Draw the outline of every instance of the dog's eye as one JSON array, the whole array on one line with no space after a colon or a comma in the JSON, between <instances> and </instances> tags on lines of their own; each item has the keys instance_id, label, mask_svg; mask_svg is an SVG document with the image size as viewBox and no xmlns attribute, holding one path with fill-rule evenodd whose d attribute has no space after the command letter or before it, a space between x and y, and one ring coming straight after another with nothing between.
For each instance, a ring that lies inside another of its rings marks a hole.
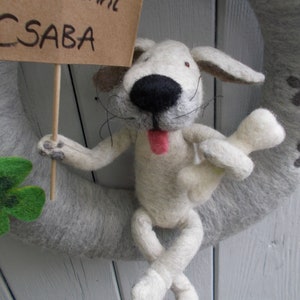
<instances>
[{"instance_id":1,"label":"dog's eye","mask_svg":"<svg viewBox=\"0 0 300 300\"><path fill-rule=\"evenodd\" d=\"M143 59L143 62L147 62L149 59L149 57L147 57Z\"/></svg>"},{"instance_id":2,"label":"dog's eye","mask_svg":"<svg viewBox=\"0 0 300 300\"><path fill-rule=\"evenodd\" d=\"M189 62L185 62L185 66L189 68L190 66Z\"/></svg>"}]
</instances>

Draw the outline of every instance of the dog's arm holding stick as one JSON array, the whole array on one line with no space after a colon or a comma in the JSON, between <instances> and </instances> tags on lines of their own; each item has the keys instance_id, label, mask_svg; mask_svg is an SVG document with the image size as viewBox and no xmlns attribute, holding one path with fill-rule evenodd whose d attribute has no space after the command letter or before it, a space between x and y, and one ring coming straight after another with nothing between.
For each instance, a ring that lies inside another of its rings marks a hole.
<instances>
[{"instance_id":1,"label":"dog's arm holding stick","mask_svg":"<svg viewBox=\"0 0 300 300\"><path fill-rule=\"evenodd\" d=\"M56 143L51 139L51 135L44 136L38 143L38 149L41 154L60 161L79 169L87 171L97 170L109 164L130 146L132 142L132 135L129 129L125 128L112 136L105 139L92 149L86 148L74 141L59 134Z\"/></svg>"}]
</instances>

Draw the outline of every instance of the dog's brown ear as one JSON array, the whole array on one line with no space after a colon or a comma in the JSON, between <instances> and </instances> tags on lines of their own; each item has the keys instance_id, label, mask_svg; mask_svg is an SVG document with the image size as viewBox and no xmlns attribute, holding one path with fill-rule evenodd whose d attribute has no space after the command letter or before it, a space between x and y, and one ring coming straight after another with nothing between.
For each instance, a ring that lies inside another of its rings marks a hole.
<instances>
[{"instance_id":1,"label":"dog's brown ear","mask_svg":"<svg viewBox=\"0 0 300 300\"><path fill-rule=\"evenodd\" d=\"M217 49L210 47L198 47L191 50L191 54L201 70L207 72L216 77L224 81L236 83L255 84L264 82L265 76L261 73L257 72L253 70L249 67L236 60Z\"/></svg>"},{"instance_id":2,"label":"dog's brown ear","mask_svg":"<svg viewBox=\"0 0 300 300\"><path fill-rule=\"evenodd\" d=\"M94 84L100 91L104 92L108 92L121 83L122 80L124 75L128 69L128 67L108 66L101 66L98 71L98 72L94 74L93 79Z\"/></svg>"},{"instance_id":3,"label":"dog's brown ear","mask_svg":"<svg viewBox=\"0 0 300 300\"><path fill-rule=\"evenodd\" d=\"M94 85L101 91L106 92L110 91L121 83L124 76L126 72L129 68L128 67L110 66L101 66L98 71L93 77ZM147 39L142 39L140 38L136 40L133 57L133 63L138 59L141 54L149 49L156 44L154 41Z\"/></svg>"}]
</instances>

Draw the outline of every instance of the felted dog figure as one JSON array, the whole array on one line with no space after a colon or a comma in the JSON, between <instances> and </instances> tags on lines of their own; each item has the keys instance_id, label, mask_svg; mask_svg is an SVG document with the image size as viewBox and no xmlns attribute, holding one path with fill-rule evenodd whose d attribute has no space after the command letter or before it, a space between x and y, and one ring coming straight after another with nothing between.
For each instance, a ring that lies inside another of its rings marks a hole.
<instances>
[{"instance_id":1,"label":"felted dog figure","mask_svg":"<svg viewBox=\"0 0 300 300\"><path fill-rule=\"evenodd\" d=\"M234 134L227 138L215 130L203 125L193 123L203 103L201 71L206 71L226 81L251 84L264 82L264 75L253 70L216 49L208 47L199 47L189 50L184 44L174 41L166 41L158 43L140 38L136 43L133 67L127 69L116 67L102 67L94 78L100 90L107 91L117 87L117 97L114 97L114 113L124 119L126 124L124 128L113 136L113 144L107 139L99 143L94 149L90 150L63 136L59 136L57 142L53 142L50 135L43 137L37 146L42 154L83 170L93 170L98 169L110 163L131 145L135 143L135 190L140 206L134 214L132 220L132 235L138 247L150 264L149 269L132 290L132 300L156 300L163 299L168 289L172 287L177 299L198 299L196 291L183 272L200 247L203 236L202 223L194 208L209 199L225 173L238 181L244 179L253 171L253 161L247 156L251 151L272 147L281 143L285 135L283 128L279 125L272 113L264 109L257 109L244 120ZM154 226L165 228L180 228L181 232L179 236L169 248L164 249L153 230ZM200 144L201 160L200 164L194 164L194 143Z\"/></svg>"}]
</instances>

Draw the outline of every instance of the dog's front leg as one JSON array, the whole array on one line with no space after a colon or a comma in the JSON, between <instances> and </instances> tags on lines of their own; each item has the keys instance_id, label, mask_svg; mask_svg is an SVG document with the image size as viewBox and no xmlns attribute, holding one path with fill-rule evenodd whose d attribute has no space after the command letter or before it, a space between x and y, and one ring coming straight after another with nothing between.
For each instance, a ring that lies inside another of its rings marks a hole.
<instances>
[{"instance_id":1,"label":"dog's front leg","mask_svg":"<svg viewBox=\"0 0 300 300\"><path fill-rule=\"evenodd\" d=\"M266 109L257 109L246 118L242 122L235 133L228 138L224 139L209 139L201 143L200 149L204 154L205 159L201 164L188 166L182 169L178 175L178 183L182 188L187 190L189 199L196 204L200 204L208 200L221 181L222 177L226 174L237 180L242 180L246 178L251 174L254 165L248 154L254 151L273 147L281 143L285 137L285 133L283 128L277 121L274 115Z\"/></svg>"},{"instance_id":2,"label":"dog's front leg","mask_svg":"<svg viewBox=\"0 0 300 300\"><path fill-rule=\"evenodd\" d=\"M112 136L112 140L108 138L99 143L95 148L91 149L86 148L74 141L61 135L58 135L57 141L53 141L50 134L45 136L38 142L38 149L41 155L47 156L53 159L55 159L79 169L89 171L96 170L103 167L111 162L129 147L132 142L132 137L130 131L125 128Z\"/></svg>"},{"instance_id":3,"label":"dog's front leg","mask_svg":"<svg viewBox=\"0 0 300 300\"><path fill-rule=\"evenodd\" d=\"M151 218L145 209L141 208L134 213L132 224L132 231L133 237L140 250L151 265L144 276L134 287L132 291L132 300L146 300L153 299L158 300L162 299L167 291L170 287L175 294L177 300L198 300L197 294L194 288L186 276L182 273L199 248L203 237L203 230L201 221L197 213L191 210L186 219L181 225L182 232L179 237L169 249L165 250L159 241L153 229L153 224Z\"/></svg>"}]
</instances>

